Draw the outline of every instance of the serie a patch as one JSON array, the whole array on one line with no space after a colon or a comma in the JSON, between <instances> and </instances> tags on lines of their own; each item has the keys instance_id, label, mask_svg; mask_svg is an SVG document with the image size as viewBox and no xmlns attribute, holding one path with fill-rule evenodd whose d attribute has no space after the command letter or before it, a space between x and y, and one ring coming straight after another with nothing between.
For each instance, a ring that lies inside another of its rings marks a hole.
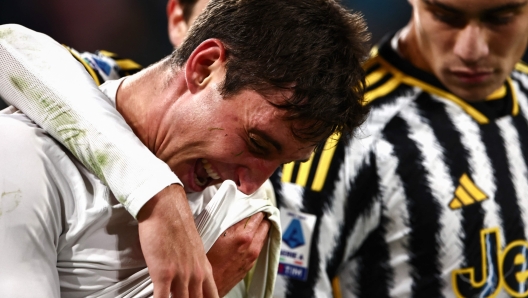
<instances>
[{"instance_id":1,"label":"serie a patch","mask_svg":"<svg viewBox=\"0 0 528 298\"><path fill-rule=\"evenodd\" d=\"M283 229L278 274L286 276L290 278L306 281L308 274L311 242L317 216L287 209L281 209L281 225Z\"/></svg>"}]
</instances>

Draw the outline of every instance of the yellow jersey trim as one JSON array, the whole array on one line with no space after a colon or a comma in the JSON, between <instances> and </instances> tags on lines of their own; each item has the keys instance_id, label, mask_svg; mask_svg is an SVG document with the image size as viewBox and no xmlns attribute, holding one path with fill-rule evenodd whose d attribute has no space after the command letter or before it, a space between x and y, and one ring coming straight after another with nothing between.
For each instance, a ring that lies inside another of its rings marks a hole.
<instances>
[{"instance_id":1,"label":"yellow jersey trim","mask_svg":"<svg viewBox=\"0 0 528 298\"><path fill-rule=\"evenodd\" d=\"M412 77L406 75L402 72L383 59L379 58L381 64L385 67L397 77L401 77L401 81L409 85L416 86L420 88L429 93L437 95L452 101L458 105L468 114L476 121L480 124L488 124L489 120L486 116L460 98L452 94L441 89L419 80Z\"/></svg>"},{"instance_id":2,"label":"yellow jersey trim","mask_svg":"<svg viewBox=\"0 0 528 298\"><path fill-rule=\"evenodd\" d=\"M292 177L294 168L295 162L289 162L291 163L284 164L283 167L281 181L284 182L291 182ZM313 157L313 154L312 155Z\"/></svg>"},{"instance_id":3,"label":"yellow jersey trim","mask_svg":"<svg viewBox=\"0 0 528 298\"><path fill-rule=\"evenodd\" d=\"M507 89L505 85L502 85L502 86L486 98L486 101L495 100L500 99L505 97L507 93Z\"/></svg>"},{"instance_id":4,"label":"yellow jersey trim","mask_svg":"<svg viewBox=\"0 0 528 298\"><path fill-rule=\"evenodd\" d=\"M84 67L88 72L95 82L98 87L101 83L97 75L93 69L88 65L84 59L74 51L73 52L70 48L66 47L66 48Z\"/></svg>"},{"instance_id":5,"label":"yellow jersey trim","mask_svg":"<svg viewBox=\"0 0 528 298\"><path fill-rule=\"evenodd\" d=\"M123 59L121 60L115 60L116 64L123 70L126 71L132 69L138 69L142 68L142 66L135 62L129 59Z\"/></svg>"},{"instance_id":6,"label":"yellow jersey trim","mask_svg":"<svg viewBox=\"0 0 528 298\"><path fill-rule=\"evenodd\" d=\"M513 104L512 110L512 114L513 116L517 116L519 112L519 106L517 97L517 93L516 93L514 88L513 87L513 82L511 78L509 76L507 79L507 83L509 84L511 92L512 92L512 102L513 100L512 106Z\"/></svg>"},{"instance_id":7,"label":"yellow jersey trim","mask_svg":"<svg viewBox=\"0 0 528 298\"><path fill-rule=\"evenodd\" d=\"M311 189L317 192L321 191L324 185L328 171L337 146L337 144L340 138L340 134L334 134L328 138L326 142L319 161Z\"/></svg>"},{"instance_id":8,"label":"yellow jersey trim","mask_svg":"<svg viewBox=\"0 0 528 298\"><path fill-rule=\"evenodd\" d=\"M376 54L374 55L371 54L371 56L367 61L363 63L362 68L365 70L367 70L377 63L377 58L378 58L377 54L377 50L376 49ZM372 51L371 52L372 54Z\"/></svg>"},{"instance_id":9,"label":"yellow jersey trim","mask_svg":"<svg viewBox=\"0 0 528 298\"><path fill-rule=\"evenodd\" d=\"M300 163L300 166L296 180L296 184L305 187L307 182L311 167L314 157L314 153L312 153L308 161Z\"/></svg>"},{"instance_id":10,"label":"yellow jersey trim","mask_svg":"<svg viewBox=\"0 0 528 298\"><path fill-rule=\"evenodd\" d=\"M372 72L366 76L366 82L367 86L371 86L377 83L378 82L388 73L386 69L381 68Z\"/></svg>"},{"instance_id":11,"label":"yellow jersey trim","mask_svg":"<svg viewBox=\"0 0 528 298\"><path fill-rule=\"evenodd\" d=\"M333 296L335 298L342 298L342 296L340 284L339 277L337 276L332 280L332 284Z\"/></svg>"},{"instance_id":12,"label":"yellow jersey trim","mask_svg":"<svg viewBox=\"0 0 528 298\"><path fill-rule=\"evenodd\" d=\"M381 86L366 93L364 98L363 105L366 105L376 99L384 96L395 90L401 83L402 81L400 77L399 76L395 76L389 80L384 84Z\"/></svg>"},{"instance_id":13,"label":"yellow jersey trim","mask_svg":"<svg viewBox=\"0 0 528 298\"><path fill-rule=\"evenodd\" d=\"M515 69L521 72L528 74L528 65L527 65L523 63L517 63L515 67Z\"/></svg>"},{"instance_id":14,"label":"yellow jersey trim","mask_svg":"<svg viewBox=\"0 0 528 298\"><path fill-rule=\"evenodd\" d=\"M112 52L111 52L104 50L99 50L98 52L103 55L111 58L115 58L119 56L118 55Z\"/></svg>"}]
</instances>

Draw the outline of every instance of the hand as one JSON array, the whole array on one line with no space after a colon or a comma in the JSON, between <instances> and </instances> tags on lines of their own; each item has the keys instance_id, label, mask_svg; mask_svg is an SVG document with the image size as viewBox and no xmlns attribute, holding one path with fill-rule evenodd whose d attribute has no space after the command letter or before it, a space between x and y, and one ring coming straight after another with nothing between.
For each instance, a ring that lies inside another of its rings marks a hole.
<instances>
[{"instance_id":1,"label":"hand","mask_svg":"<svg viewBox=\"0 0 528 298\"><path fill-rule=\"evenodd\" d=\"M218 238L207 254L210 263L213 269L214 280L217 286L220 297L224 296L239 282L240 282L254 265L261 251L267 237L271 223L266 219L264 214L261 212L241 221L227 229L223 235Z\"/></svg>"},{"instance_id":2,"label":"hand","mask_svg":"<svg viewBox=\"0 0 528 298\"><path fill-rule=\"evenodd\" d=\"M154 298L168 298L170 293L174 297L182 298L195 297L208 297L217 298L218 294L213 277L212 268L205 254L202 241L196 229L191 211L188 204L185 192L180 185L175 184L166 188L151 199L140 209L137 217L139 224L139 236L142 249L154 287Z\"/></svg>"}]
</instances>

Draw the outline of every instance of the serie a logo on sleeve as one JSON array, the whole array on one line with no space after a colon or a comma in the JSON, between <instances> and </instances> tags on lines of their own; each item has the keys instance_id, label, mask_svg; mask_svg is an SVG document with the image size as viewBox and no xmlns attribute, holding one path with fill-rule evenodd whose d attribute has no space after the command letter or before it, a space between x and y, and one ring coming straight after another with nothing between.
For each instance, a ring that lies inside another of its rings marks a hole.
<instances>
[{"instance_id":1,"label":"serie a logo on sleeve","mask_svg":"<svg viewBox=\"0 0 528 298\"><path fill-rule=\"evenodd\" d=\"M308 267L312 237L317 216L300 212L287 209L281 209L281 225L284 231L282 237L281 249L278 274L299 280L306 281L308 274Z\"/></svg>"}]
</instances>

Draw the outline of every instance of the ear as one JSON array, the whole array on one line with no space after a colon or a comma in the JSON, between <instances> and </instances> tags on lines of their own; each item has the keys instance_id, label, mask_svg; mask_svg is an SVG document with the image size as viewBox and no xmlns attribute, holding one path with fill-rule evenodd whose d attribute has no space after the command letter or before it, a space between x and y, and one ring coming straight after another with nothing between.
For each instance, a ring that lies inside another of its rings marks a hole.
<instances>
[{"instance_id":1,"label":"ear","mask_svg":"<svg viewBox=\"0 0 528 298\"><path fill-rule=\"evenodd\" d=\"M222 42L217 39L209 39L202 42L191 54L185 66L186 81L187 86L191 93L195 93L205 88L210 82L222 82L225 76L225 48Z\"/></svg>"},{"instance_id":2,"label":"ear","mask_svg":"<svg viewBox=\"0 0 528 298\"><path fill-rule=\"evenodd\" d=\"M180 46L187 33L188 29L188 25L185 20L183 12L183 8L180 4L179 0L168 0L167 6L168 28L169 38L174 47Z\"/></svg>"}]
</instances>

